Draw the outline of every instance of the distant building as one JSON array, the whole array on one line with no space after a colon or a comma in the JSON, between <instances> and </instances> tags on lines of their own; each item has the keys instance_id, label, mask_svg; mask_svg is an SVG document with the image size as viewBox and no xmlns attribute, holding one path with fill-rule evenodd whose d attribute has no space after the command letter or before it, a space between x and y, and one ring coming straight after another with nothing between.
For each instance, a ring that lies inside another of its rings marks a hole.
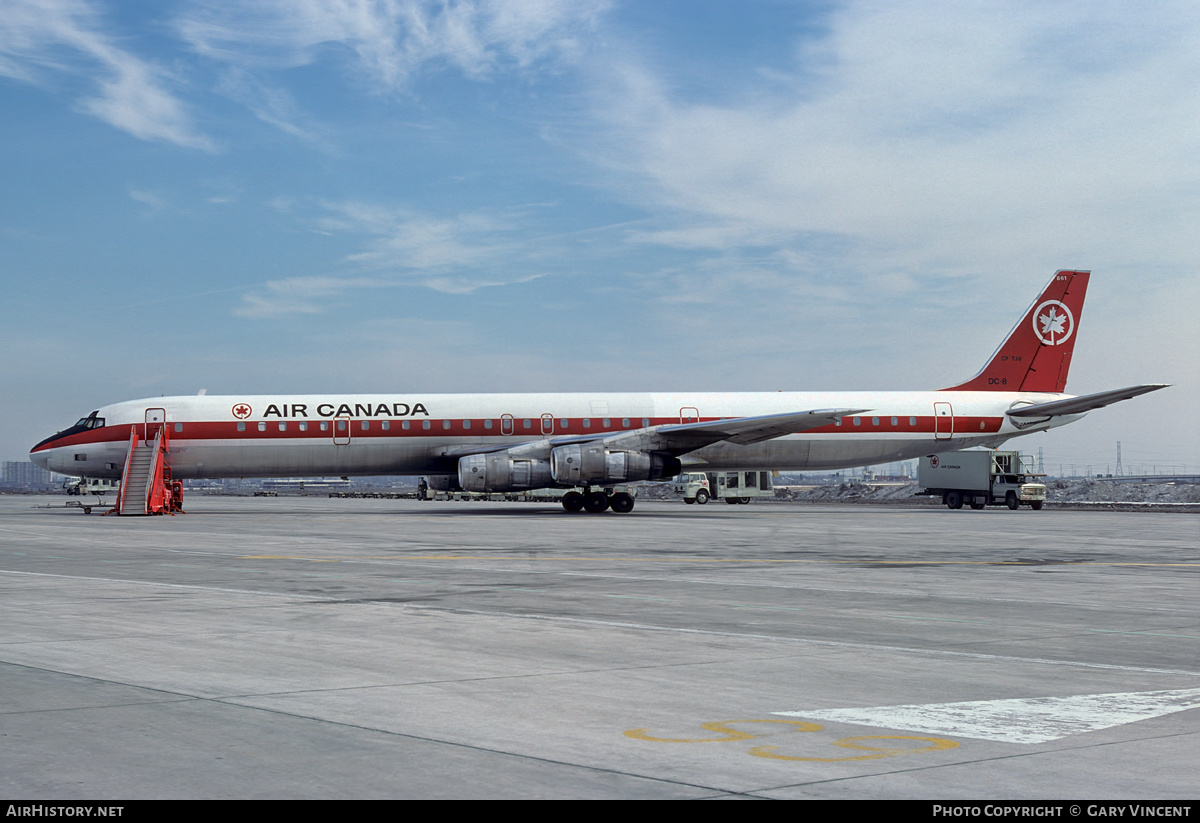
<instances>
[{"instance_id":1,"label":"distant building","mask_svg":"<svg viewBox=\"0 0 1200 823\"><path fill-rule=\"evenodd\" d=\"M48 487L54 485L52 473L30 462L4 461L0 478L0 484L18 487Z\"/></svg>"}]
</instances>

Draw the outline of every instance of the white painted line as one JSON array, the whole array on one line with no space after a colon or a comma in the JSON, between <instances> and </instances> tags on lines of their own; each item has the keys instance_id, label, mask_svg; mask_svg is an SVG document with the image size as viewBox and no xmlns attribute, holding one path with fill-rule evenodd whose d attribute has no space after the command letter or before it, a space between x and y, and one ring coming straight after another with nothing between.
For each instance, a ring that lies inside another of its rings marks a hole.
<instances>
[{"instance_id":1,"label":"white painted line","mask_svg":"<svg viewBox=\"0 0 1200 823\"><path fill-rule=\"evenodd\" d=\"M1136 693L1122 693L981 701L935 704L886 706L851 709L776 712L772 714L811 719L842 722L873 727L1023 744L1043 743L1071 735L1103 729L1200 707L1200 688Z\"/></svg>"}]
</instances>

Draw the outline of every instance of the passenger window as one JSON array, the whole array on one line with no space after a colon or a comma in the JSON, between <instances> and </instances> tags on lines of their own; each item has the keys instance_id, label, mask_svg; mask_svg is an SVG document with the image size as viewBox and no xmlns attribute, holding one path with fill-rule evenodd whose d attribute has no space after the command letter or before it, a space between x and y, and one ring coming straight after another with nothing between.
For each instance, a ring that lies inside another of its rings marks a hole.
<instances>
[{"instance_id":1,"label":"passenger window","mask_svg":"<svg viewBox=\"0 0 1200 823\"><path fill-rule=\"evenodd\" d=\"M650 423L649 418L642 418L642 427L649 427Z\"/></svg>"},{"instance_id":2,"label":"passenger window","mask_svg":"<svg viewBox=\"0 0 1200 823\"><path fill-rule=\"evenodd\" d=\"M278 426L279 431L286 431L287 429L287 423L285 422L280 422L279 421Z\"/></svg>"},{"instance_id":3,"label":"passenger window","mask_svg":"<svg viewBox=\"0 0 1200 823\"><path fill-rule=\"evenodd\" d=\"M490 419L486 419L484 422L484 426L485 430L489 430L493 428L493 421Z\"/></svg>"},{"instance_id":4,"label":"passenger window","mask_svg":"<svg viewBox=\"0 0 1200 823\"><path fill-rule=\"evenodd\" d=\"M910 417L909 420L909 425L915 427L917 424L917 418L915 417Z\"/></svg>"},{"instance_id":5,"label":"passenger window","mask_svg":"<svg viewBox=\"0 0 1200 823\"><path fill-rule=\"evenodd\" d=\"M307 431L308 426L307 422L300 422L299 425L299 430L302 431Z\"/></svg>"},{"instance_id":6,"label":"passenger window","mask_svg":"<svg viewBox=\"0 0 1200 823\"><path fill-rule=\"evenodd\" d=\"M523 422L523 426L525 429L529 429L532 427L532 423L530 419L524 419Z\"/></svg>"},{"instance_id":7,"label":"passenger window","mask_svg":"<svg viewBox=\"0 0 1200 823\"><path fill-rule=\"evenodd\" d=\"M463 429L468 431L471 427L471 420L467 419L463 419Z\"/></svg>"},{"instance_id":8,"label":"passenger window","mask_svg":"<svg viewBox=\"0 0 1200 823\"><path fill-rule=\"evenodd\" d=\"M603 427L607 428L611 427L611 419L605 417L602 421Z\"/></svg>"},{"instance_id":9,"label":"passenger window","mask_svg":"<svg viewBox=\"0 0 1200 823\"><path fill-rule=\"evenodd\" d=\"M329 427L328 421L320 421L320 431L328 431Z\"/></svg>"},{"instance_id":10,"label":"passenger window","mask_svg":"<svg viewBox=\"0 0 1200 823\"><path fill-rule=\"evenodd\" d=\"M183 424L181 423L176 423L175 422L174 427L175 432L182 432L183 428Z\"/></svg>"},{"instance_id":11,"label":"passenger window","mask_svg":"<svg viewBox=\"0 0 1200 823\"><path fill-rule=\"evenodd\" d=\"M586 418L582 419L582 424L583 428L590 428L591 426L590 419Z\"/></svg>"},{"instance_id":12,"label":"passenger window","mask_svg":"<svg viewBox=\"0 0 1200 823\"><path fill-rule=\"evenodd\" d=\"M443 429L448 431L451 427L451 421L447 419L443 421Z\"/></svg>"},{"instance_id":13,"label":"passenger window","mask_svg":"<svg viewBox=\"0 0 1200 823\"><path fill-rule=\"evenodd\" d=\"M363 420L360 424L361 431L365 431L369 430L369 421Z\"/></svg>"},{"instance_id":14,"label":"passenger window","mask_svg":"<svg viewBox=\"0 0 1200 823\"><path fill-rule=\"evenodd\" d=\"M262 432L266 430L266 423L264 422L259 422L257 425L258 431Z\"/></svg>"},{"instance_id":15,"label":"passenger window","mask_svg":"<svg viewBox=\"0 0 1200 823\"><path fill-rule=\"evenodd\" d=\"M876 426L880 425L880 418L878 417L872 417L872 425Z\"/></svg>"},{"instance_id":16,"label":"passenger window","mask_svg":"<svg viewBox=\"0 0 1200 823\"><path fill-rule=\"evenodd\" d=\"M381 422L381 429L385 431L390 430L390 421L385 420Z\"/></svg>"},{"instance_id":17,"label":"passenger window","mask_svg":"<svg viewBox=\"0 0 1200 823\"><path fill-rule=\"evenodd\" d=\"M401 423L403 431L404 430L409 430L410 428L410 422L409 420L405 420Z\"/></svg>"},{"instance_id":18,"label":"passenger window","mask_svg":"<svg viewBox=\"0 0 1200 823\"><path fill-rule=\"evenodd\" d=\"M237 429L239 432L247 430L246 429L246 424L243 422L238 422L237 425Z\"/></svg>"},{"instance_id":19,"label":"passenger window","mask_svg":"<svg viewBox=\"0 0 1200 823\"><path fill-rule=\"evenodd\" d=\"M853 423L856 427L861 425L861 418L857 417L853 417Z\"/></svg>"},{"instance_id":20,"label":"passenger window","mask_svg":"<svg viewBox=\"0 0 1200 823\"><path fill-rule=\"evenodd\" d=\"M622 421L622 427L625 428L630 428L630 419L628 418L623 418Z\"/></svg>"},{"instance_id":21,"label":"passenger window","mask_svg":"<svg viewBox=\"0 0 1200 823\"><path fill-rule=\"evenodd\" d=\"M891 420L891 424L893 427L898 426L898 418L896 417L892 417Z\"/></svg>"},{"instance_id":22,"label":"passenger window","mask_svg":"<svg viewBox=\"0 0 1200 823\"><path fill-rule=\"evenodd\" d=\"M425 421L422 421L422 428L426 430L432 429L431 428L431 421L427 420L423 420Z\"/></svg>"}]
</instances>

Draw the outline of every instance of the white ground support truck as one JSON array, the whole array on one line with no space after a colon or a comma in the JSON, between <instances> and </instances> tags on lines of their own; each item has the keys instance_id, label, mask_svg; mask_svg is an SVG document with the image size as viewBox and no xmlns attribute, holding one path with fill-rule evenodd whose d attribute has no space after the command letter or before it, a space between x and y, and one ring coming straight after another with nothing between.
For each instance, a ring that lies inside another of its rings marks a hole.
<instances>
[{"instance_id":1,"label":"white ground support truck","mask_svg":"<svg viewBox=\"0 0 1200 823\"><path fill-rule=\"evenodd\" d=\"M1023 504L1037 510L1041 509L1046 499L1046 485L1029 480L1033 475L1023 467L1021 453L1014 451L966 450L922 457L919 464L918 481L924 490L919 494L940 496L949 509L960 509L965 503L973 509L981 509L988 505L1006 505L1013 511Z\"/></svg>"},{"instance_id":2,"label":"white ground support truck","mask_svg":"<svg viewBox=\"0 0 1200 823\"><path fill-rule=\"evenodd\" d=\"M730 504L746 504L753 498L774 498L774 491L771 471L724 471L704 473L696 472L679 474L673 483L675 492L683 495L686 504L705 504L710 499L723 499Z\"/></svg>"}]
</instances>

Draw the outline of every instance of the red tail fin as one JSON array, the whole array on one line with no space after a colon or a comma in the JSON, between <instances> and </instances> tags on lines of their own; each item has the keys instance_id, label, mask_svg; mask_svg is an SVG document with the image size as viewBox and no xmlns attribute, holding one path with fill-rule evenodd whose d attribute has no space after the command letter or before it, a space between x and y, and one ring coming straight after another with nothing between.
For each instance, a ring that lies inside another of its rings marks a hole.
<instances>
[{"instance_id":1,"label":"red tail fin","mask_svg":"<svg viewBox=\"0 0 1200 823\"><path fill-rule=\"evenodd\" d=\"M1058 271L979 374L962 384L943 390L976 391L1027 391L1060 393L1064 391L1090 273L1086 271Z\"/></svg>"}]
</instances>

